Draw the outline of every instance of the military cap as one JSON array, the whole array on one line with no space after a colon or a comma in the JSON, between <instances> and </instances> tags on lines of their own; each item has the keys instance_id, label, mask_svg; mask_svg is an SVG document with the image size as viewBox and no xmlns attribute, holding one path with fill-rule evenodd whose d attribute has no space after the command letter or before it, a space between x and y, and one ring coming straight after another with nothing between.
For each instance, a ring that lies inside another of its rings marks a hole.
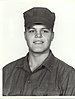
<instances>
[{"instance_id":1,"label":"military cap","mask_svg":"<svg viewBox=\"0 0 75 99\"><path fill-rule=\"evenodd\" d=\"M29 27L35 24L40 23L44 25L49 28L53 29L55 18L55 13L51 12L49 9L42 7L34 7L30 9L23 13L24 18L25 20L24 19L25 23L25 27Z\"/></svg>"}]
</instances>

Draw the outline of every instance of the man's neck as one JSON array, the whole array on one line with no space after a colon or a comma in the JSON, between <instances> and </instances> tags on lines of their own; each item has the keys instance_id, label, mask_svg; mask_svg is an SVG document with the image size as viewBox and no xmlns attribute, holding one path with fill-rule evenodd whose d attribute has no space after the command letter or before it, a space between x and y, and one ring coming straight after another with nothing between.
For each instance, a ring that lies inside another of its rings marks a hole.
<instances>
[{"instance_id":1,"label":"man's neck","mask_svg":"<svg viewBox=\"0 0 75 99\"><path fill-rule=\"evenodd\" d=\"M29 54L29 64L31 71L33 71L40 66L43 62L48 56L49 54L49 50L43 53L34 53L30 51Z\"/></svg>"}]
</instances>

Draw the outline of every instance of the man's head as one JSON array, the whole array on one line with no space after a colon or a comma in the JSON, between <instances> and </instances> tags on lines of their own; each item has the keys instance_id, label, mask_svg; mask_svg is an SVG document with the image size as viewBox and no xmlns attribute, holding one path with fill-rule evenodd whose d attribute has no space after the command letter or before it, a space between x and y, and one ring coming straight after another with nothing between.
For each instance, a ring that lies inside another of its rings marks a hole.
<instances>
[{"instance_id":1,"label":"man's head","mask_svg":"<svg viewBox=\"0 0 75 99\"><path fill-rule=\"evenodd\" d=\"M25 38L27 42L28 48L29 46L29 51L31 51L37 53L41 53L49 50L49 49L51 42L52 41L54 36L53 29L55 18L55 14L51 12L51 11L46 8L36 7L35 9L35 7L23 13L24 14L25 24Z\"/></svg>"},{"instance_id":2,"label":"man's head","mask_svg":"<svg viewBox=\"0 0 75 99\"><path fill-rule=\"evenodd\" d=\"M42 7L34 7L30 9L23 13L23 14L25 21L25 28L27 28L35 24L41 24L45 25L45 26L53 31L54 24L55 20L55 13L51 12L49 9Z\"/></svg>"}]
</instances>

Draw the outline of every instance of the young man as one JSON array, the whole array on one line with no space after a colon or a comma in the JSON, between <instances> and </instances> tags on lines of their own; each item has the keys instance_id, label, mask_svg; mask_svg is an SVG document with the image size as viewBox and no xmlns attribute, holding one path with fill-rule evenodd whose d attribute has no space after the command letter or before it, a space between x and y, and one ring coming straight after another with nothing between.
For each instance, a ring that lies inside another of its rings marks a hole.
<instances>
[{"instance_id":1,"label":"young man","mask_svg":"<svg viewBox=\"0 0 75 99\"><path fill-rule=\"evenodd\" d=\"M67 64L60 60L55 57L50 49L50 46L54 36L53 28L55 19L55 13L51 12L49 9L40 7L35 7L23 13L25 21L25 39L26 39L29 50L29 53L24 57L13 62L9 64L3 68L3 95L12 96L60 96L75 95L75 71L72 67L67 65Z\"/></svg>"}]
</instances>

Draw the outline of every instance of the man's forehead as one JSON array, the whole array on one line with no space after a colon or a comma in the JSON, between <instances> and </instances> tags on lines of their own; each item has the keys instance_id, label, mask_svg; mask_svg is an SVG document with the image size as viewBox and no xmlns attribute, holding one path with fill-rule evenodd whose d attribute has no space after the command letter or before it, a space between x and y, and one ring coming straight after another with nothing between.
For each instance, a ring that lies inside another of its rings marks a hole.
<instances>
[{"instance_id":1,"label":"man's forehead","mask_svg":"<svg viewBox=\"0 0 75 99\"><path fill-rule=\"evenodd\" d=\"M29 27L32 28L43 28L48 29L45 25L39 24L35 24Z\"/></svg>"}]
</instances>

